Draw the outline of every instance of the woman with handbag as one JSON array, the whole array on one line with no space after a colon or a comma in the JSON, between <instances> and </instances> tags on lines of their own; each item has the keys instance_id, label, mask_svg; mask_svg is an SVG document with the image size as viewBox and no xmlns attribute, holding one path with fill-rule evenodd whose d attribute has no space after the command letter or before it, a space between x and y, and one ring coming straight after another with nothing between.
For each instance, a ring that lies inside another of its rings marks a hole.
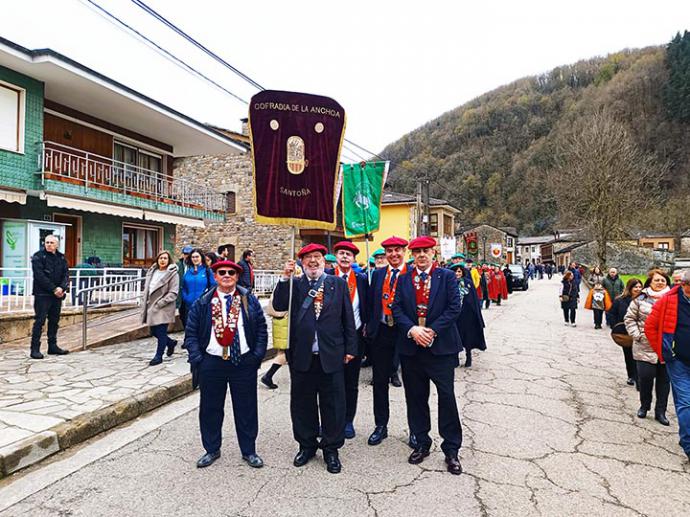
<instances>
[{"instance_id":1,"label":"woman with handbag","mask_svg":"<svg viewBox=\"0 0 690 517\"><path fill-rule=\"evenodd\" d=\"M642 292L643 286L640 280L636 278L630 278L627 283L622 294L615 299L607 315L611 322L612 328L611 334L612 338L618 345L622 347L625 361L627 376L627 384L631 386L637 384L637 369L635 361L633 357L632 346L633 339L627 332L624 321L625 315L632 300L636 298Z\"/></svg>"},{"instance_id":2,"label":"woman with handbag","mask_svg":"<svg viewBox=\"0 0 690 517\"><path fill-rule=\"evenodd\" d=\"M626 313L624 320L627 332L633 339L633 356L636 361L641 405L637 413L638 418L646 418L647 413L651 408L653 387L656 392L655 419L663 425L668 426L669 422L666 416L666 412L670 387L670 381L664 364L660 362L656 353L652 348L644 332L645 322L652 310L654 303L669 291L669 280L667 275L659 269L654 269L649 272L643 289L639 296L632 300Z\"/></svg>"},{"instance_id":3,"label":"woman with handbag","mask_svg":"<svg viewBox=\"0 0 690 517\"><path fill-rule=\"evenodd\" d=\"M562 279L559 298L560 300L566 326L576 327L575 319L576 317L577 303L578 289L574 279L574 274L570 271L566 271Z\"/></svg>"}]
</instances>

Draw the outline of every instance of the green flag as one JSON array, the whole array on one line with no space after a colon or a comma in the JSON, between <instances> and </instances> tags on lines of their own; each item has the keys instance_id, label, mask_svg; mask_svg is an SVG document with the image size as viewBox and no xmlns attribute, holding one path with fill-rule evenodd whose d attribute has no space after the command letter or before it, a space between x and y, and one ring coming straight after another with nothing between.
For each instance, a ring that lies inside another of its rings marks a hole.
<instances>
[{"instance_id":1,"label":"green flag","mask_svg":"<svg viewBox=\"0 0 690 517\"><path fill-rule=\"evenodd\" d=\"M380 221L382 193L384 184L388 170L389 162L362 162L358 164L343 164L343 190L342 201L345 237L357 237L374 232L379 229Z\"/></svg>"}]
</instances>

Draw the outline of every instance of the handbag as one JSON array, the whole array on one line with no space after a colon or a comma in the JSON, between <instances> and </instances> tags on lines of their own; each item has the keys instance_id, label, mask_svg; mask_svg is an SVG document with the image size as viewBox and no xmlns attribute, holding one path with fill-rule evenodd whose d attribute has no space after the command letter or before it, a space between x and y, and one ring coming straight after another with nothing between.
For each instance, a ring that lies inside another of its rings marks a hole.
<instances>
[{"instance_id":1,"label":"handbag","mask_svg":"<svg viewBox=\"0 0 690 517\"><path fill-rule=\"evenodd\" d=\"M570 301L570 296L568 295L560 295L559 298L561 302L566 302Z\"/></svg>"},{"instance_id":2,"label":"handbag","mask_svg":"<svg viewBox=\"0 0 690 517\"><path fill-rule=\"evenodd\" d=\"M628 335L625 326L624 322L619 322L613 326L611 333L611 337L616 344L624 348L628 348L632 347L633 341L632 336Z\"/></svg>"}]
</instances>

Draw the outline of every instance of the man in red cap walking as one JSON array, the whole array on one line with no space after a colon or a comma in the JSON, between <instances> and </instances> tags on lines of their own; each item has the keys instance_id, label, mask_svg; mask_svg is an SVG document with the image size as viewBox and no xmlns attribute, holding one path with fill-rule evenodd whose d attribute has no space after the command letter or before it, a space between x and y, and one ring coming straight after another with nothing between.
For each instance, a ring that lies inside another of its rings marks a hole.
<instances>
[{"instance_id":1,"label":"man in red cap walking","mask_svg":"<svg viewBox=\"0 0 690 517\"><path fill-rule=\"evenodd\" d=\"M435 384L438 396L438 408L439 430L443 440L442 445L448 472L458 475L463 472L457 455L463 440L457 405L454 393L454 373L461 344L456 322L461 310L461 301L454 273L447 269L436 267L434 260L436 242L432 237L421 236L408 243L414 259L414 266L400 277L392 310L398 330L397 343L400 354L407 409L408 422L417 444L407 461L412 464L419 464L429 455L432 442L429 433L431 426L429 405L430 381Z\"/></svg>"},{"instance_id":2,"label":"man in red cap walking","mask_svg":"<svg viewBox=\"0 0 690 517\"><path fill-rule=\"evenodd\" d=\"M290 340L287 352L291 378L290 407L294 436L299 445L299 450L292 463L297 467L305 466L315 456L318 447L322 449L328 472L337 474L342 470L337 450L344 444L345 416L346 407L345 396L344 366L357 356L358 347L354 316L347 283L341 278L324 273L326 248L319 244L309 244L297 252L305 274L293 282L292 305L290 309ZM283 277L274 290L273 304L275 311L288 311L290 289L288 281L295 271L295 260L289 260L285 266ZM319 420L322 428L321 443L317 441Z\"/></svg>"},{"instance_id":3,"label":"man in red cap walking","mask_svg":"<svg viewBox=\"0 0 690 517\"><path fill-rule=\"evenodd\" d=\"M264 314L258 299L244 288L236 285L242 270L241 266L229 260L223 260L215 263L212 267L217 285L196 301L189 312L185 332L185 343L192 369L193 385L200 385L199 419L203 445L206 452L197 463L198 468L207 467L220 457L225 400L228 384L230 388L236 432L243 459L252 467L259 468L263 466L263 461L256 453L255 443L258 434L257 371L266 352L268 333Z\"/></svg>"},{"instance_id":4,"label":"man in red cap walking","mask_svg":"<svg viewBox=\"0 0 690 517\"><path fill-rule=\"evenodd\" d=\"M333 248L337 262L335 268L325 272L340 277L347 283L349 297L352 304L354 318L358 341L358 350L355 358L345 365L346 418L345 439L351 439L355 437L354 419L356 414L358 395L358 387L361 362L365 349L364 331L368 313L365 309L367 304L368 280L366 274L356 272L351 268L359 249L351 241L342 241L335 244Z\"/></svg>"},{"instance_id":5,"label":"man in red cap walking","mask_svg":"<svg viewBox=\"0 0 690 517\"><path fill-rule=\"evenodd\" d=\"M397 334L397 326L391 309L391 305L395 299L399 277L407 271L404 262L405 249L408 242L401 238L393 236L381 242L388 262L388 267L378 269L373 272L369 292L369 320L367 326L367 334L371 340L371 345L370 349L373 372L373 399L375 423L375 428L368 440L368 444L374 446L380 444L388 435L387 427L390 413L389 404L389 380L394 370L395 345Z\"/></svg>"}]
</instances>

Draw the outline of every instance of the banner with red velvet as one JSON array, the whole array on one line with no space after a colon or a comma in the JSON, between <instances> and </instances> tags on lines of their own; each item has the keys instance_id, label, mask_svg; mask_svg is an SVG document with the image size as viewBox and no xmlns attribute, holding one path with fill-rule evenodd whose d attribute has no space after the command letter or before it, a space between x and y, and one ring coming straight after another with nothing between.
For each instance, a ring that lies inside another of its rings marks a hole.
<instances>
[{"instance_id":1,"label":"banner with red velvet","mask_svg":"<svg viewBox=\"0 0 690 517\"><path fill-rule=\"evenodd\" d=\"M336 210L340 156L346 121L345 111L337 102L327 97L301 93L267 90L259 93L251 99L249 111L250 138L254 173L254 201L256 221L260 223L292 225L296 226L332 230L336 228Z\"/></svg>"}]
</instances>

